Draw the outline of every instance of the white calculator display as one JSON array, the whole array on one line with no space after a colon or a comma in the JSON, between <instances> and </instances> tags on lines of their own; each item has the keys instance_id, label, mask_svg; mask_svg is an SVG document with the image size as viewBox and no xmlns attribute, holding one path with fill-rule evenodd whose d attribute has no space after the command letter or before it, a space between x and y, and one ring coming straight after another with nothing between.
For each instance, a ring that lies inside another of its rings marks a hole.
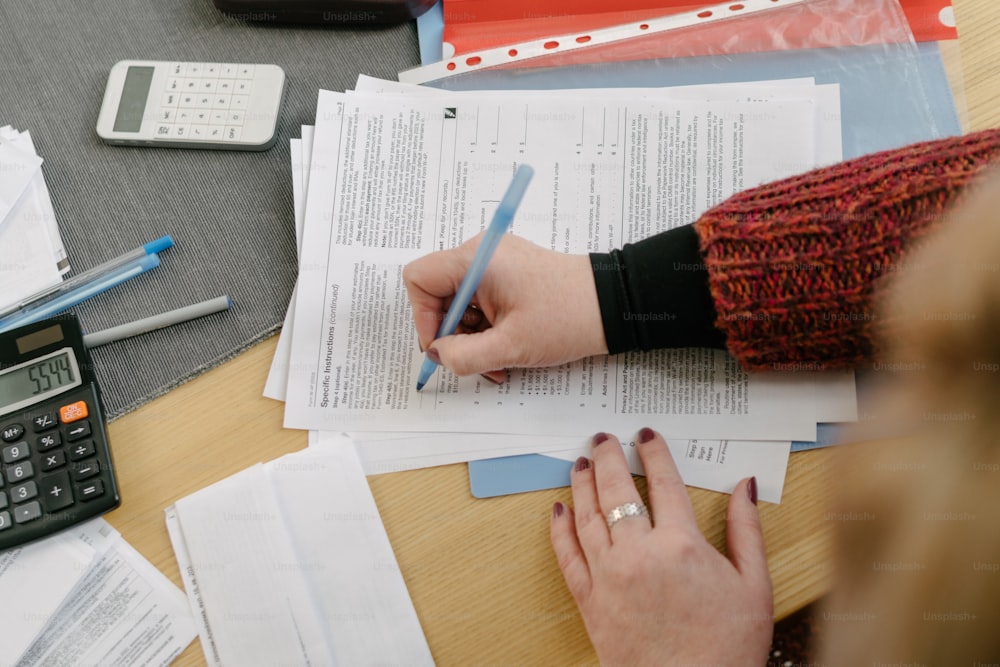
<instances>
[{"instance_id":1,"label":"white calculator display","mask_svg":"<svg viewBox=\"0 0 1000 667\"><path fill-rule=\"evenodd\" d=\"M272 64L217 63L125 60L117 63L111 69L97 124L97 135L111 144L240 150L265 150L276 141L276 125L286 78L281 68Z\"/></svg>"}]
</instances>

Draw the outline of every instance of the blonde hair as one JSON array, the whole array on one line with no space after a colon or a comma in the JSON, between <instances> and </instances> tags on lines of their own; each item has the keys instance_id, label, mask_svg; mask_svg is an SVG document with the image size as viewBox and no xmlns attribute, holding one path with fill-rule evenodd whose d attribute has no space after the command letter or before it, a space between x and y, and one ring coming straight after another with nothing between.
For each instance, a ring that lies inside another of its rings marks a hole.
<instances>
[{"instance_id":1,"label":"blonde hair","mask_svg":"<svg viewBox=\"0 0 1000 667\"><path fill-rule=\"evenodd\" d=\"M839 532L837 585L821 615L824 638L821 665L995 665L1000 654L1000 173L991 173L964 196L959 206L933 235L907 256L904 267L884 292L885 355L869 373L882 385L874 426L882 428L883 439L847 445L837 475Z\"/></svg>"}]
</instances>

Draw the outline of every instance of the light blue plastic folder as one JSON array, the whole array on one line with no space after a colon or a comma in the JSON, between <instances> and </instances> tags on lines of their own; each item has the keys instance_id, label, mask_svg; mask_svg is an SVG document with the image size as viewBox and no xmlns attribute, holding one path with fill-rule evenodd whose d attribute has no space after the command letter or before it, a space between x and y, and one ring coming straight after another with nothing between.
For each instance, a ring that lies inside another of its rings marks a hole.
<instances>
[{"instance_id":1,"label":"light blue plastic folder","mask_svg":"<svg viewBox=\"0 0 1000 667\"><path fill-rule=\"evenodd\" d=\"M591 87L648 87L808 77L814 77L817 84L840 83L844 160L920 141L960 134L962 130L938 44L931 42L892 48L883 46L768 53L619 63L539 69L484 71L434 82L433 86L452 90L584 88ZM480 498L567 486L572 463L539 455L528 455L469 462L470 483L473 495ZM818 424L816 442L793 442L792 452L837 444L841 424Z\"/></svg>"}]
</instances>

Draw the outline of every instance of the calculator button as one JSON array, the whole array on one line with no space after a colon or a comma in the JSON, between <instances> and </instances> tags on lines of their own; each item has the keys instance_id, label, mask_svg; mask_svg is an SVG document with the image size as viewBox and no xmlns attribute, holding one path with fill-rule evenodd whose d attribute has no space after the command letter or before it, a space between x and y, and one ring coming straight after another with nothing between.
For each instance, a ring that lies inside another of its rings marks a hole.
<instances>
[{"instance_id":1,"label":"calculator button","mask_svg":"<svg viewBox=\"0 0 1000 667\"><path fill-rule=\"evenodd\" d=\"M57 425L56 414L55 412L49 412L34 416L32 420L33 428L34 432L40 432L52 428Z\"/></svg>"},{"instance_id":2,"label":"calculator button","mask_svg":"<svg viewBox=\"0 0 1000 667\"><path fill-rule=\"evenodd\" d=\"M14 463L28 457L30 452L27 443L22 441L3 448L2 453L2 459L4 463Z\"/></svg>"},{"instance_id":3,"label":"calculator button","mask_svg":"<svg viewBox=\"0 0 1000 667\"><path fill-rule=\"evenodd\" d=\"M9 492L12 502L18 503L29 500L37 496L37 484L33 481L29 481L12 487Z\"/></svg>"},{"instance_id":4,"label":"calculator button","mask_svg":"<svg viewBox=\"0 0 1000 667\"><path fill-rule=\"evenodd\" d=\"M231 111L228 115L227 119L227 123L233 125L242 125L244 121L244 111Z\"/></svg>"},{"instance_id":5,"label":"calculator button","mask_svg":"<svg viewBox=\"0 0 1000 667\"><path fill-rule=\"evenodd\" d=\"M191 125L189 138L193 140L204 140L208 138L208 125Z\"/></svg>"},{"instance_id":6,"label":"calculator button","mask_svg":"<svg viewBox=\"0 0 1000 667\"><path fill-rule=\"evenodd\" d=\"M82 481L99 474L101 469L97 460L89 461L75 463L71 466L70 471L74 481Z\"/></svg>"},{"instance_id":7,"label":"calculator button","mask_svg":"<svg viewBox=\"0 0 1000 667\"><path fill-rule=\"evenodd\" d=\"M14 484L28 479L34 475L34 470L31 461L24 461L20 463L9 467L5 471L6 478L9 483Z\"/></svg>"},{"instance_id":8,"label":"calculator button","mask_svg":"<svg viewBox=\"0 0 1000 667\"><path fill-rule=\"evenodd\" d=\"M198 80L193 78L186 78L180 80L180 88L182 92L191 93L198 93Z\"/></svg>"},{"instance_id":9,"label":"calculator button","mask_svg":"<svg viewBox=\"0 0 1000 667\"><path fill-rule=\"evenodd\" d=\"M89 414L87 403L81 400L61 407L59 410L59 418L62 423L71 423L86 418Z\"/></svg>"},{"instance_id":10,"label":"calculator button","mask_svg":"<svg viewBox=\"0 0 1000 667\"><path fill-rule=\"evenodd\" d=\"M224 63L220 65L220 76L226 78L235 78L237 71L237 65L233 64L228 64Z\"/></svg>"},{"instance_id":11,"label":"calculator button","mask_svg":"<svg viewBox=\"0 0 1000 667\"><path fill-rule=\"evenodd\" d=\"M187 138L189 131L189 125L176 125L172 127L170 136L176 138Z\"/></svg>"},{"instance_id":12,"label":"calculator button","mask_svg":"<svg viewBox=\"0 0 1000 667\"><path fill-rule=\"evenodd\" d=\"M235 94L231 96L232 101L230 105L230 109L237 110L243 110L247 109L249 102L249 95L239 95Z\"/></svg>"},{"instance_id":13,"label":"calculator button","mask_svg":"<svg viewBox=\"0 0 1000 667\"><path fill-rule=\"evenodd\" d=\"M236 78L239 79L251 79L254 74L254 65L237 65Z\"/></svg>"},{"instance_id":14,"label":"calculator button","mask_svg":"<svg viewBox=\"0 0 1000 667\"><path fill-rule=\"evenodd\" d=\"M220 64L214 63L208 63L203 65L203 76L208 77L216 77L219 75L221 67Z\"/></svg>"},{"instance_id":15,"label":"calculator button","mask_svg":"<svg viewBox=\"0 0 1000 667\"><path fill-rule=\"evenodd\" d=\"M12 524L10 513L6 511L0 511L0 530L4 530L10 528Z\"/></svg>"},{"instance_id":16,"label":"calculator button","mask_svg":"<svg viewBox=\"0 0 1000 667\"><path fill-rule=\"evenodd\" d=\"M241 80L236 81L234 86L233 93L236 94L249 95L251 90L251 81Z\"/></svg>"},{"instance_id":17,"label":"calculator button","mask_svg":"<svg viewBox=\"0 0 1000 667\"><path fill-rule=\"evenodd\" d=\"M193 62L189 62L191 63L186 63L184 72L185 76L190 77L201 77L203 69L203 63Z\"/></svg>"},{"instance_id":18,"label":"calculator button","mask_svg":"<svg viewBox=\"0 0 1000 667\"><path fill-rule=\"evenodd\" d=\"M232 96L228 94L217 94L213 97L213 109L228 109L231 104L231 100Z\"/></svg>"},{"instance_id":19,"label":"calculator button","mask_svg":"<svg viewBox=\"0 0 1000 667\"><path fill-rule=\"evenodd\" d=\"M76 486L77 495L81 500L86 501L101 496L104 492L103 484L99 479L86 484Z\"/></svg>"},{"instance_id":20,"label":"calculator button","mask_svg":"<svg viewBox=\"0 0 1000 667\"><path fill-rule=\"evenodd\" d=\"M0 434L0 439L8 443L13 442L19 439L24 435L25 431L24 427L20 424L13 424L4 428Z\"/></svg>"},{"instance_id":21,"label":"calculator button","mask_svg":"<svg viewBox=\"0 0 1000 667\"><path fill-rule=\"evenodd\" d=\"M192 94L182 94L179 101L179 106L185 108L191 108L195 106L195 102L196 96Z\"/></svg>"},{"instance_id":22,"label":"calculator button","mask_svg":"<svg viewBox=\"0 0 1000 667\"><path fill-rule=\"evenodd\" d=\"M210 120L211 124L216 125L224 125L227 121L228 113L224 110L213 110L211 113Z\"/></svg>"},{"instance_id":23,"label":"calculator button","mask_svg":"<svg viewBox=\"0 0 1000 667\"><path fill-rule=\"evenodd\" d=\"M176 93L168 92L162 96L160 107L173 108L178 106L181 96Z\"/></svg>"},{"instance_id":24,"label":"calculator button","mask_svg":"<svg viewBox=\"0 0 1000 667\"><path fill-rule=\"evenodd\" d=\"M91 434L91 427L89 421L83 421L67 428L65 431L68 441L73 441L90 436Z\"/></svg>"},{"instance_id":25,"label":"calculator button","mask_svg":"<svg viewBox=\"0 0 1000 667\"><path fill-rule=\"evenodd\" d=\"M154 137L162 138L169 137L171 131L172 125L166 124L160 124L156 126Z\"/></svg>"},{"instance_id":26,"label":"calculator button","mask_svg":"<svg viewBox=\"0 0 1000 667\"><path fill-rule=\"evenodd\" d=\"M214 95L200 94L195 98L194 108L199 109L211 109L213 105L214 101Z\"/></svg>"},{"instance_id":27,"label":"calculator button","mask_svg":"<svg viewBox=\"0 0 1000 667\"><path fill-rule=\"evenodd\" d=\"M14 521L19 524L22 524L37 519L41 516L41 505L36 501L34 501L14 508Z\"/></svg>"},{"instance_id":28,"label":"calculator button","mask_svg":"<svg viewBox=\"0 0 1000 667\"><path fill-rule=\"evenodd\" d=\"M210 127L208 134L210 139L217 140L222 140L224 133L224 127Z\"/></svg>"},{"instance_id":29,"label":"calculator button","mask_svg":"<svg viewBox=\"0 0 1000 667\"><path fill-rule=\"evenodd\" d=\"M172 63L169 67L170 75L177 76L183 76L185 69L184 63Z\"/></svg>"},{"instance_id":30,"label":"calculator button","mask_svg":"<svg viewBox=\"0 0 1000 667\"><path fill-rule=\"evenodd\" d=\"M203 93L214 93L216 90L216 81L212 79L204 79L199 82L199 91Z\"/></svg>"},{"instance_id":31,"label":"calculator button","mask_svg":"<svg viewBox=\"0 0 1000 667\"><path fill-rule=\"evenodd\" d=\"M76 461L87 457L93 455L96 451L92 440L86 440L75 444L70 448L69 455L71 460Z\"/></svg>"},{"instance_id":32,"label":"calculator button","mask_svg":"<svg viewBox=\"0 0 1000 667\"><path fill-rule=\"evenodd\" d=\"M0 492L0 509L5 509L8 505L8 500L6 494L2 492Z\"/></svg>"},{"instance_id":33,"label":"calculator button","mask_svg":"<svg viewBox=\"0 0 1000 667\"><path fill-rule=\"evenodd\" d=\"M57 431L37 437L37 449L40 451L45 451L61 444L62 441L61 434Z\"/></svg>"},{"instance_id":34,"label":"calculator button","mask_svg":"<svg viewBox=\"0 0 1000 667\"><path fill-rule=\"evenodd\" d=\"M41 457L41 470L44 472L57 468L65 464L66 462L65 452L62 450L58 450Z\"/></svg>"},{"instance_id":35,"label":"calculator button","mask_svg":"<svg viewBox=\"0 0 1000 667\"><path fill-rule=\"evenodd\" d=\"M194 112L190 109L179 109L177 116L177 122L183 124L188 124L191 122Z\"/></svg>"},{"instance_id":36,"label":"calculator button","mask_svg":"<svg viewBox=\"0 0 1000 667\"><path fill-rule=\"evenodd\" d=\"M169 77L165 85L165 91L176 93L182 91L182 85L183 79L176 77Z\"/></svg>"},{"instance_id":37,"label":"calculator button","mask_svg":"<svg viewBox=\"0 0 1000 667\"><path fill-rule=\"evenodd\" d=\"M68 473L63 472L52 475L46 476L39 481L40 498L44 505L47 512L53 512L73 504L74 500L72 494Z\"/></svg>"},{"instance_id":38,"label":"calculator button","mask_svg":"<svg viewBox=\"0 0 1000 667\"><path fill-rule=\"evenodd\" d=\"M224 140L229 141L239 141L241 136L241 128L237 126L226 126L224 133Z\"/></svg>"},{"instance_id":39,"label":"calculator button","mask_svg":"<svg viewBox=\"0 0 1000 667\"><path fill-rule=\"evenodd\" d=\"M218 93L230 94L233 93L236 81L235 79L220 79L217 83L215 91Z\"/></svg>"}]
</instances>

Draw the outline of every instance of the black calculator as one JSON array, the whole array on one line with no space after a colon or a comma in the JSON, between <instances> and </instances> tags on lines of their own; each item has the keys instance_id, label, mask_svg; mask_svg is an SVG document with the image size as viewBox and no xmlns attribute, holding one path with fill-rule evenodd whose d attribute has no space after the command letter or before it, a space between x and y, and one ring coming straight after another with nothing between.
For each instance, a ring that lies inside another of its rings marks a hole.
<instances>
[{"instance_id":1,"label":"black calculator","mask_svg":"<svg viewBox=\"0 0 1000 667\"><path fill-rule=\"evenodd\" d=\"M104 513L118 506L120 499L105 429L100 393L76 317L63 315L0 333L0 551L43 537Z\"/></svg>"}]
</instances>

